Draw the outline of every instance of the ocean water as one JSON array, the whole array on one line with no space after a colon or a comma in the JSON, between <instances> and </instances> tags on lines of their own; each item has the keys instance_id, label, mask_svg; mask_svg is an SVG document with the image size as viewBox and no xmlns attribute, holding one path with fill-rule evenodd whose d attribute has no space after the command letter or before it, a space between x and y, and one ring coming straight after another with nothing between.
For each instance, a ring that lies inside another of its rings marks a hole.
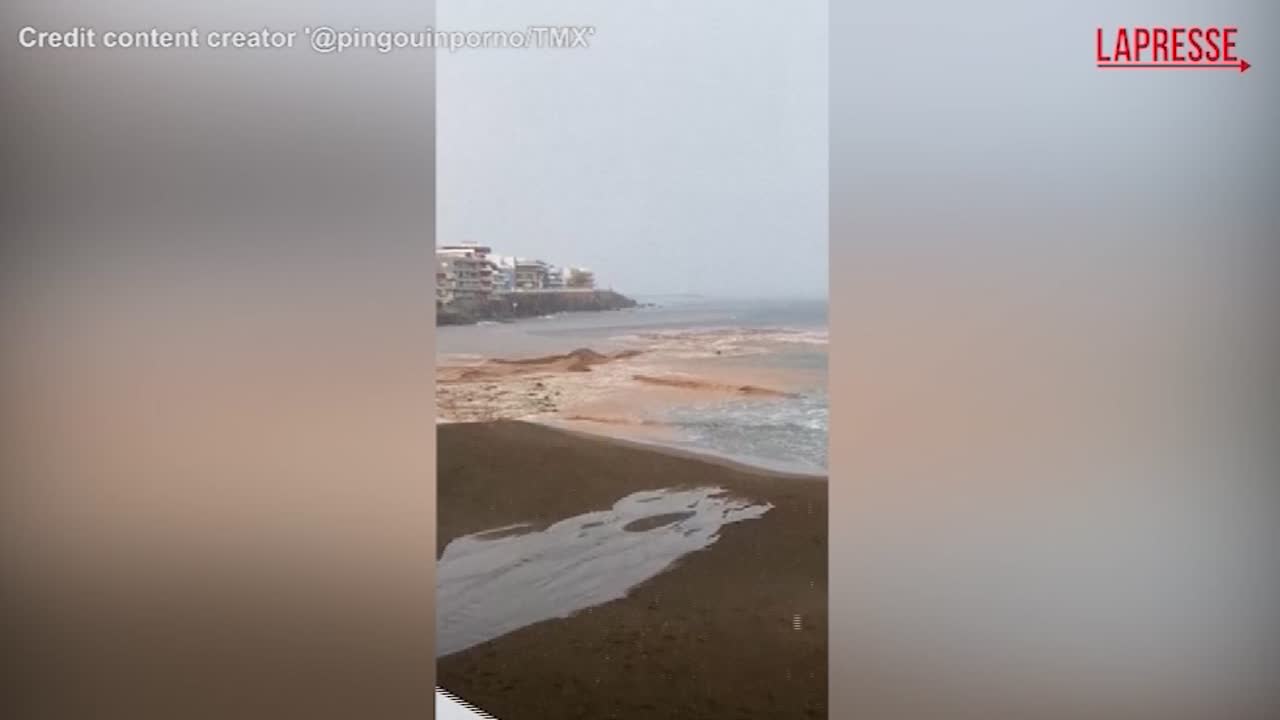
<instances>
[{"instance_id":1,"label":"ocean water","mask_svg":"<svg viewBox=\"0 0 1280 720\"><path fill-rule=\"evenodd\" d=\"M454 539L445 548L437 565L437 655L443 656L458 652L543 620L567 617L579 611L624 597L630 589L666 570L677 559L715 543L724 525L761 518L772 506L729 496L718 487L647 491L620 498L611 509L569 517L541 530L522 525L494 529Z\"/></svg>"},{"instance_id":2,"label":"ocean water","mask_svg":"<svg viewBox=\"0 0 1280 720\"><path fill-rule=\"evenodd\" d=\"M682 297L636 297L640 301L658 306L599 313L572 313L505 323L437 328L438 353L443 357L524 357L561 353L584 346L602 352L630 349L645 349L647 357L668 361L693 374L715 377L719 371L787 377L788 397L735 397L694 402L669 408L660 419L674 431L671 443L686 449L715 454L762 467L797 472L824 473L827 466L828 405L827 386L827 304L825 300L725 300Z\"/></svg>"},{"instance_id":3,"label":"ocean water","mask_svg":"<svg viewBox=\"0 0 1280 720\"><path fill-rule=\"evenodd\" d=\"M763 467L785 471L812 473L823 473L827 468L828 406L825 386L799 394L796 398L770 400L736 400L712 404L680 407L670 410L666 419L677 431L677 444L690 449L707 451L732 459Z\"/></svg>"}]
</instances>

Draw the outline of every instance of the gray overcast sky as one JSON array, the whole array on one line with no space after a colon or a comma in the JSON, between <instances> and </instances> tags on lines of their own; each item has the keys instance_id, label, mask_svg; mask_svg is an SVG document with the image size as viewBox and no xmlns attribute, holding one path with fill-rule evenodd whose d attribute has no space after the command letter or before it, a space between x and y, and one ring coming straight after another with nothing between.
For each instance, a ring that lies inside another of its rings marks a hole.
<instances>
[{"instance_id":1,"label":"gray overcast sky","mask_svg":"<svg viewBox=\"0 0 1280 720\"><path fill-rule=\"evenodd\" d=\"M553 262L591 266L603 282L625 292L758 296L825 296L827 288L827 20L825 1L795 0L784 7L722 0L609 0L441 0L435 26L442 30L503 30L535 25L591 25L597 27L590 49L553 51L497 49L440 53L438 72L438 242L476 241L494 245L496 253L538 256Z\"/></svg>"}]
</instances>

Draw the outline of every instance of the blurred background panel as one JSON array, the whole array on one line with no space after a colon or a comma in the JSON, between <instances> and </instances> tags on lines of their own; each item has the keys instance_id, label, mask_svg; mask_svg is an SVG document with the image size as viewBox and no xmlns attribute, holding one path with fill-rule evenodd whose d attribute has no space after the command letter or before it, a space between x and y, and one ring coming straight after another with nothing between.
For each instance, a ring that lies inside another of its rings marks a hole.
<instances>
[{"instance_id":1,"label":"blurred background panel","mask_svg":"<svg viewBox=\"0 0 1280 720\"><path fill-rule=\"evenodd\" d=\"M832 140L832 395L831 520L831 717L892 718L1159 718L1274 717L1278 642L1271 622L1278 602L1276 396L1280 167L1280 88L1269 69L1280 65L1270 32L1280 25L1280 7L1259 0L1019 3L997 0L984 3L831 4ZM1094 28L1141 24L1239 26L1238 54L1255 65L1252 71L1106 72L1094 69Z\"/></svg>"},{"instance_id":2,"label":"blurred background panel","mask_svg":"<svg viewBox=\"0 0 1280 720\"><path fill-rule=\"evenodd\" d=\"M434 528L431 257L434 232L434 63L430 51L318 55L303 46L289 50L24 50L15 42L19 28L298 30L309 24L413 31L433 24L432 3L114 3L108 6L58 1L9 3L0 13L0 79L4 95L0 288L0 436L4 444L2 553L5 594L21 632L10 646L20 658L19 717L427 717L433 704Z\"/></svg>"}]
</instances>

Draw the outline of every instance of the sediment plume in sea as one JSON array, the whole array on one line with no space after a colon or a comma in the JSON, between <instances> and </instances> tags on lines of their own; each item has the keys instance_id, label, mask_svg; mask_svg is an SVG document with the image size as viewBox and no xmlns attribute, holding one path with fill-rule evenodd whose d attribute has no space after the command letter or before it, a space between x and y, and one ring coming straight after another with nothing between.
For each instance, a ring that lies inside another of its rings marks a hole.
<instances>
[{"instance_id":1,"label":"sediment plume in sea","mask_svg":"<svg viewBox=\"0 0 1280 720\"><path fill-rule=\"evenodd\" d=\"M483 421L499 419L554 419L626 426L655 425L660 424L637 413L642 406L671 405L701 397L794 398L793 392L757 384L673 372L664 357L633 348L607 353L584 347L566 353L524 358L487 358L461 365L444 365L437 370L437 410L449 421Z\"/></svg>"}]
</instances>

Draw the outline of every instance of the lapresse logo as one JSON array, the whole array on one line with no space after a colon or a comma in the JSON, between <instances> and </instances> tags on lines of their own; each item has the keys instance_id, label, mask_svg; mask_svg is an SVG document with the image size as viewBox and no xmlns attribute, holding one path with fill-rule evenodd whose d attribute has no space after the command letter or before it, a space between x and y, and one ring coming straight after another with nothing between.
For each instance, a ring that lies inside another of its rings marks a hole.
<instances>
[{"instance_id":1,"label":"lapresse logo","mask_svg":"<svg viewBox=\"0 0 1280 720\"><path fill-rule=\"evenodd\" d=\"M1096 67L1102 69L1161 70L1233 70L1244 74L1252 65L1238 54L1239 29L1232 26L1199 27L1167 26L1122 26L1114 28L1097 27L1095 38Z\"/></svg>"}]
</instances>

